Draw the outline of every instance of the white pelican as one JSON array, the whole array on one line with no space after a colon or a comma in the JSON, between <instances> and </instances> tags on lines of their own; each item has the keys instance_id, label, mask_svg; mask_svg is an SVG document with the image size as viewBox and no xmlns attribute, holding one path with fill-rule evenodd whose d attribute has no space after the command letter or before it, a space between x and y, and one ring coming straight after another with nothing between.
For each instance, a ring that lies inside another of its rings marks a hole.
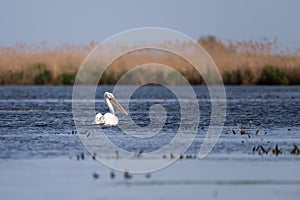
<instances>
[{"instance_id":1,"label":"white pelican","mask_svg":"<svg viewBox=\"0 0 300 200\"><path fill-rule=\"evenodd\" d=\"M118 119L115 115L114 109L112 103L116 105L124 114L128 115L127 111L117 102L113 94L108 92L105 92L104 94L104 98L110 111L109 113L105 113L103 116L101 113L97 113L94 120L94 123L100 125L110 126L114 126L118 125Z\"/></svg>"}]
</instances>

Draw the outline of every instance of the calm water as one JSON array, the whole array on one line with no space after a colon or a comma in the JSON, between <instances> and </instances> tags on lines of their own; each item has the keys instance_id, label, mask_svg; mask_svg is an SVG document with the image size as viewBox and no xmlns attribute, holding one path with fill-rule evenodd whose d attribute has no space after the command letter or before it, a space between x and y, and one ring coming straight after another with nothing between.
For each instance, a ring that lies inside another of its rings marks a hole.
<instances>
[{"instance_id":1,"label":"calm water","mask_svg":"<svg viewBox=\"0 0 300 200\"><path fill-rule=\"evenodd\" d=\"M293 148L293 144L300 145L300 87L240 87L226 87L227 103L227 114L224 128L221 137L209 156L214 159L287 159L292 160L300 158L300 156L293 156L289 154ZM72 87L60 86L6 86L0 88L0 159L39 158L72 155L86 150L75 131L75 127L72 112ZM144 127L150 123L149 108L156 103L164 107L167 113L166 118L166 123L157 136L151 138L151 145L145 146L133 140L123 147L130 151L135 151L139 145L146 151L152 151L171 140L180 122L180 106L174 94L164 87L152 86L146 86L138 89L133 95L129 105L130 118L139 126ZM198 99L200 114L197 137L192 145L186 153L197 154L210 121L210 106L209 94L205 87L194 87ZM273 149L277 143L284 153L277 157L270 154L264 155L252 151L254 146L262 145L267 149ZM104 91L113 91L112 87L100 87L96 96L97 100L96 109L100 112L107 112L107 108L102 100ZM250 137L239 133L238 126L242 126L244 130L251 133ZM122 143L122 134L117 137L110 135L113 141L114 137L117 145ZM118 128L109 128L107 134L119 134ZM127 118L120 115L120 123L125 123ZM236 136L231 132L230 127L236 131ZM185 87L178 87L177 89L185 91ZM254 133L259 129L258 135Z\"/></svg>"}]
</instances>

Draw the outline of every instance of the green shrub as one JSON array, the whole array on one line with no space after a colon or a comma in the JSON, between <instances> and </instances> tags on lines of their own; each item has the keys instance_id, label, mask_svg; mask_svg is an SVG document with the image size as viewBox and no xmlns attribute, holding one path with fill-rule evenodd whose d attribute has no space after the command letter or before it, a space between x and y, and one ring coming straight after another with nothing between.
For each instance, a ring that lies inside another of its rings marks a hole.
<instances>
[{"instance_id":1,"label":"green shrub","mask_svg":"<svg viewBox=\"0 0 300 200\"><path fill-rule=\"evenodd\" d=\"M102 86L102 84L105 85L112 85L116 83L117 82L115 74L116 73L111 70L107 70L105 71L104 71L101 78L99 82Z\"/></svg>"},{"instance_id":2,"label":"green shrub","mask_svg":"<svg viewBox=\"0 0 300 200\"><path fill-rule=\"evenodd\" d=\"M23 84L36 84L41 85L46 84L50 84L52 80L52 74L50 70L47 67L45 63L32 63L34 64L27 65L24 72L23 80Z\"/></svg>"},{"instance_id":3,"label":"green shrub","mask_svg":"<svg viewBox=\"0 0 300 200\"><path fill-rule=\"evenodd\" d=\"M205 84L205 83L200 73L194 68L189 70L184 71L180 71L180 72L187 80L191 85L201 85Z\"/></svg>"},{"instance_id":4,"label":"green shrub","mask_svg":"<svg viewBox=\"0 0 300 200\"><path fill-rule=\"evenodd\" d=\"M76 75L76 73L64 73L60 74L57 78L58 85L59 84L66 85L70 85L74 84L75 79Z\"/></svg>"},{"instance_id":5,"label":"green shrub","mask_svg":"<svg viewBox=\"0 0 300 200\"><path fill-rule=\"evenodd\" d=\"M286 75L290 85L300 85L300 67L292 67L294 68L290 68L286 69Z\"/></svg>"},{"instance_id":6,"label":"green shrub","mask_svg":"<svg viewBox=\"0 0 300 200\"><path fill-rule=\"evenodd\" d=\"M24 76L24 72L22 71L10 71L5 75L7 76L3 76L3 81L7 82L5 83L14 84L22 84L23 82Z\"/></svg>"},{"instance_id":7,"label":"green shrub","mask_svg":"<svg viewBox=\"0 0 300 200\"><path fill-rule=\"evenodd\" d=\"M287 85L289 82L286 75L285 71L282 70L277 67L273 66L265 66L262 71L259 78L258 79L257 84L262 85Z\"/></svg>"},{"instance_id":8,"label":"green shrub","mask_svg":"<svg viewBox=\"0 0 300 200\"><path fill-rule=\"evenodd\" d=\"M47 70L42 71L36 75L34 80L34 84L40 84L38 85L42 84L40 85L45 84L49 84L51 81L51 71L46 69Z\"/></svg>"},{"instance_id":9,"label":"green shrub","mask_svg":"<svg viewBox=\"0 0 300 200\"><path fill-rule=\"evenodd\" d=\"M235 70L231 71L228 71L224 72L222 77L223 79L224 84L227 85L242 85L243 83L243 72L242 74L241 70Z\"/></svg>"},{"instance_id":10,"label":"green shrub","mask_svg":"<svg viewBox=\"0 0 300 200\"><path fill-rule=\"evenodd\" d=\"M243 72L243 77L242 84L245 85L254 85L256 81L253 71L248 68L246 68Z\"/></svg>"}]
</instances>

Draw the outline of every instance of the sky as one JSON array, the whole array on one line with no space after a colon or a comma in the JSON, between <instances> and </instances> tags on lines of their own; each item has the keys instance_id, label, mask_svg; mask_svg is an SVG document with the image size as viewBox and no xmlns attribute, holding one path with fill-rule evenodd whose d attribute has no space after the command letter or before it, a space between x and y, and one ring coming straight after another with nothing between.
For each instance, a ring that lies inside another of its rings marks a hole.
<instances>
[{"instance_id":1,"label":"sky","mask_svg":"<svg viewBox=\"0 0 300 200\"><path fill-rule=\"evenodd\" d=\"M212 0L205 1L194 0L105 0L0 0L0 46L10 46L20 42L28 44L35 44L43 42L55 45L62 43L87 44L93 41L100 42L115 34L130 29L144 27L161 27L173 29L189 36L196 40L203 36L212 35L222 40L245 40L252 39L256 40L266 37L271 40L276 37L280 43L290 46L300 46L300 1L296 0Z\"/></svg>"}]
</instances>

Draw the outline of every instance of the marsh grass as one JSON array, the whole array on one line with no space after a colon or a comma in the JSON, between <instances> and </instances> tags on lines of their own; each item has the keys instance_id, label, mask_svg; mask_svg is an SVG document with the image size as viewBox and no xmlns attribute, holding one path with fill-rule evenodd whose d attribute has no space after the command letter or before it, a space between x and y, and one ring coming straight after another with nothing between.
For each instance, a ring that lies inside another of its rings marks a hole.
<instances>
[{"instance_id":1,"label":"marsh grass","mask_svg":"<svg viewBox=\"0 0 300 200\"><path fill-rule=\"evenodd\" d=\"M221 41L211 36L199 39L199 42L210 55L216 64L223 78L224 84L239 85L268 84L283 84L300 85L300 48L293 51L283 47L279 48L276 40L271 41L265 38L259 41ZM56 47L52 47L44 43L30 46L23 44L7 47L0 46L0 84L5 85L9 84L20 85L47 84L73 84L78 70L84 59L95 46L96 42L92 42L88 45L76 45L62 44ZM159 63L170 66L179 72L192 84L204 84L203 78L192 66L183 59L166 52L138 51L140 52L130 53L114 62L104 73L99 82L101 84L115 84L125 72L136 66L152 62ZM185 51L189 51L189 44L184 44L167 42L161 46L171 46ZM162 77L170 79L170 83L177 84L177 82L172 80L173 75L162 72L157 78ZM138 75L131 78L131 84L138 84L140 81ZM108 52L111 54L117 54L117 52ZM129 48L120 45L120 48ZM198 54L194 56L201 58ZM204 69L202 75L206 73Z\"/></svg>"},{"instance_id":2,"label":"marsh grass","mask_svg":"<svg viewBox=\"0 0 300 200\"><path fill-rule=\"evenodd\" d=\"M59 74L57 78L57 82L55 83L62 85L73 85L75 81L76 75L76 73L63 73Z\"/></svg>"},{"instance_id":3,"label":"marsh grass","mask_svg":"<svg viewBox=\"0 0 300 200\"><path fill-rule=\"evenodd\" d=\"M258 84L263 85L288 85L289 80L287 78L286 72L283 70L275 66L265 66L262 71L260 76L257 82Z\"/></svg>"}]
</instances>

